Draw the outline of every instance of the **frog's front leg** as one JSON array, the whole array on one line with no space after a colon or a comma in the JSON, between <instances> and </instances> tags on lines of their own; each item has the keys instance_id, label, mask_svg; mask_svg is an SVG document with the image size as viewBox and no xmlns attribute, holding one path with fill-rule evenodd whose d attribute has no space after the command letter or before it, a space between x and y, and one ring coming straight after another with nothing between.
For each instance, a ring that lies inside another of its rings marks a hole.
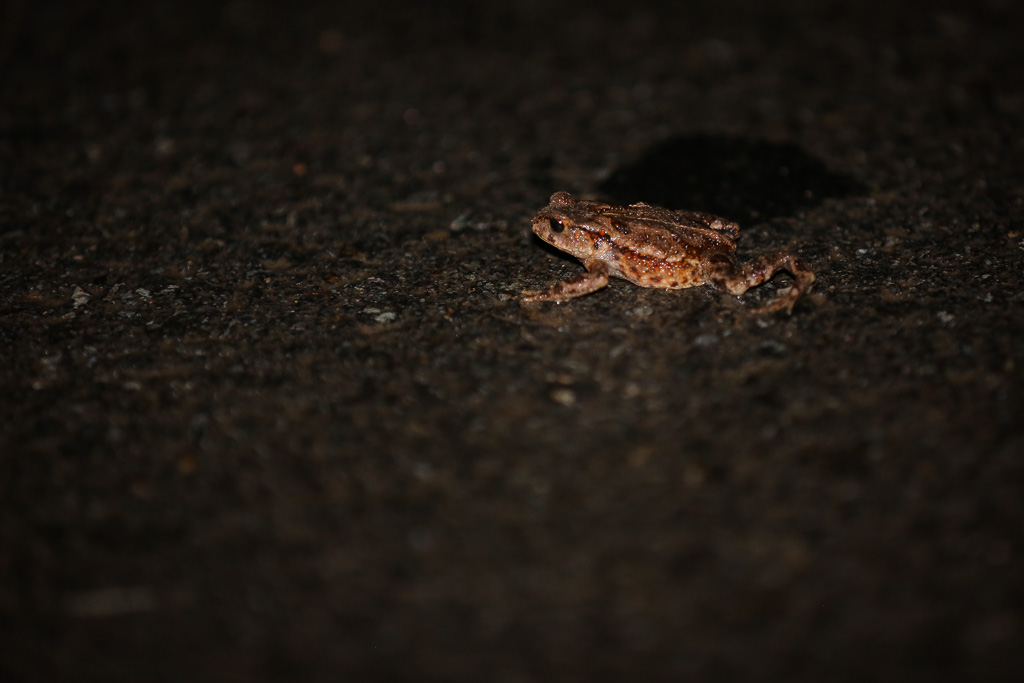
<instances>
[{"instance_id":1,"label":"frog's front leg","mask_svg":"<svg viewBox=\"0 0 1024 683\"><path fill-rule=\"evenodd\" d=\"M524 291L522 301L528 303L550 301L561 302L588 294L607 286L609 279L609 267L606 262L599 260L588 260L583 262L587 272L570 279L556 284L546 291Z\"/></svg>"},{"instance_id":2,"label":"frog's front leg","mask_svg":"<svg viewBox=\"0 0 1024 683\"><path fill-rule=\"evenodd\" d=\"M780 292L779 297L767 305L753 310L754 313L765 313L783 309L791 314L796 301L807 293L815 280L815 275L797 256L785 253L779 253L772 255L759 257L741 266L737 265L730 255L714 258L704 269L708 281L717 287L735 296L740 296L752 287L757 286L767 281L779 270L787 271L794 279L794 285Z\"/></svg>"}]
</instances>

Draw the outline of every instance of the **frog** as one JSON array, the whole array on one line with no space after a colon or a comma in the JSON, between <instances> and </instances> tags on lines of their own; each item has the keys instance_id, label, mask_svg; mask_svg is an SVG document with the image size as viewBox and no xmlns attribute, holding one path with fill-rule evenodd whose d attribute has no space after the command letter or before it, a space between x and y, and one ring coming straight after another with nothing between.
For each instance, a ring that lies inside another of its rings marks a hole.
<instances>
[{"instance_id":1,"label":"frog","mask_svg":"<svg viewBox=\"0 0 1024 683\"><path fill-rule=\"evenodd\" d=\"M548 206L541 209L532 220L532 231L542 240L580 260L586 272L544 290L522 291L523 303L550 302L560 303L595 292L607 286L611 277L624 279L636 285L649 288L680 289L709 285L736 297L771 279L777 271L786 271L793 279L793 284L766 305L751 310L754 314L784 310L790 315L797 301L809 292L816 276L795 254L780 252L761 256L741 265L734 256L741 227L736 223L709 213L669 209L641 203L619 206L597 201L574 198L569 192L559 191L551 195Z\"/></svg>"}]
</instances>

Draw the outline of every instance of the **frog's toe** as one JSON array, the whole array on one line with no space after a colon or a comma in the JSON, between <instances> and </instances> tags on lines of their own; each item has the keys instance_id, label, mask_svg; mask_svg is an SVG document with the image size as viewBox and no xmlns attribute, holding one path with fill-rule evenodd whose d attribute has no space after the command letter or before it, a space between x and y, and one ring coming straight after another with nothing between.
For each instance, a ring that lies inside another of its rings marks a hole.
<instances>
[{"instance_id":1,"label":"frog's toe","mask_svg":"<svg viewBox=\"0 0 1024 683\"><path fill-rule=\"evenodd\" d=\"M521 293L521 303L533 303L549 301L554 299L550 290L523 290Z\"/></svg>"},{"instance_id":2,"label":"frog's toe","mask_svg":"<svg viewBox=\"0 0 1024 683\"><path fill-rule=\"evenodd\" d=\"M795 287L789 287L780 291L778 296L765 305L751 310L755 314L765 314L775 312L784 309L790 316L796 303L801 297L802 292Z\"/></svg>"}]
</instances>

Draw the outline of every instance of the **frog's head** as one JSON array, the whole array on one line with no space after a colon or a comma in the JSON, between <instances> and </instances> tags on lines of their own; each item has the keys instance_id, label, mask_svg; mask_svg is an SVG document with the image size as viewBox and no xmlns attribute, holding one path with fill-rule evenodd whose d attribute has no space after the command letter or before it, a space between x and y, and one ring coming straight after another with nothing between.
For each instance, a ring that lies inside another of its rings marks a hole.
<instances>
[{"instance_id":1,"label":"frog's head","mask_svg":"<svg viewBox=\"0 0 1024 683\"><path fill-rule=\"evenodd\" d=\"M576 256L585 256L593 251L593 229L589 224L593 223L595 213L591 206L596 203L574 199L568 192L556 192L550 197L549 205L540 210L532 221L533 232L546 242L560 249Z\"/></svg>"}]
</instances>

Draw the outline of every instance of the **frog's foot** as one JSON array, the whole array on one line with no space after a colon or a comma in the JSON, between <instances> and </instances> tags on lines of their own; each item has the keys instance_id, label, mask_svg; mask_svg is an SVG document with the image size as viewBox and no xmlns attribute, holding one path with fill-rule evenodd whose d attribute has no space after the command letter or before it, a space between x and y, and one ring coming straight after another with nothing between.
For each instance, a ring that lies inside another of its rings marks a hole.
<instances>
[{"instance_id":1,"label":"frog's foot","mask_svg":"<svg viewBox=\"0 0 1024 683\"><path fill-rule=\"evenodd\" d=\"M609 266L602 261L585 261L586 272L570 279L556 284L547 290L528 290L522 292L522 302L527 303L552 301L557 302L565 301L585 295L607 286L609 278Z\"/></svg>"},{"instance_id":2,"label":"frog's foot","mask_svg":"<svg viewBox=\"0 0 1024 683\"><path fill-rule=\"evenodd\" d=\"M713 263L706 269L708 280L714 285L735 296L741 295L751 288L767 282L779 269L788 272L794 279L794 284L782 291L776 299L764 306L750 311L758 314L767 313L784 309L790 315L796 302L809 292L815 280L815 275L798 257L784 252L773 255L759 257L741 267L726 258Z\"/></svg>"},{"instance_id":3,"label":"frog's foot","mask_svg":"<svg viewBox=\"0 0 1024 683\"><path fill-rule=\"evenodd\" d=\"M773 312L784 309L790 316L796 302L803 294L800 289L794 286L780 291L779 296L769 303L763 306L751 309L751 313L758 314L764 314Z\"/></svg>"}]
</instances>

